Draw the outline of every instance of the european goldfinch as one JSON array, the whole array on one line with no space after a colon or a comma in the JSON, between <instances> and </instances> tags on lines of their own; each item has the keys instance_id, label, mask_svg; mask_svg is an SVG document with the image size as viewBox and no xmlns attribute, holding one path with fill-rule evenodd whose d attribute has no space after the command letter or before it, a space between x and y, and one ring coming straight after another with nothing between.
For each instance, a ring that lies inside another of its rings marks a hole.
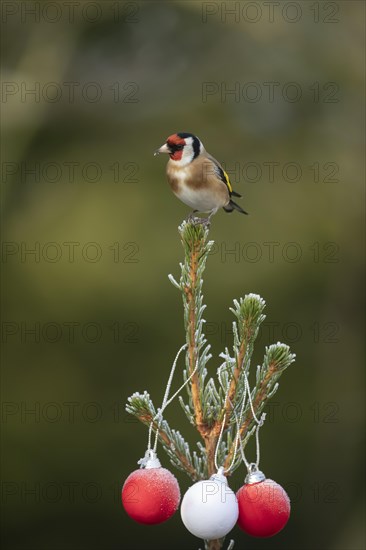
<instances>
[{"instance_id":1,"label":"european goldfinch","mask_svg":"<svg viewBox=\"0 0 366 550\"><path fill-rule=\"evenodd\" d=\"M221 207L227 212L232 212L234 209L244 214L248 214L230 198L242 196L234 191L227 174L218 161L206 151L201 141L194 134L181 132L169 136L166 141L154 154L167 153L170 157L166 170L168 182L174 194L183 202L192 208L193 212L209 213L209 219Z\"/></svg>"}]
</instances>

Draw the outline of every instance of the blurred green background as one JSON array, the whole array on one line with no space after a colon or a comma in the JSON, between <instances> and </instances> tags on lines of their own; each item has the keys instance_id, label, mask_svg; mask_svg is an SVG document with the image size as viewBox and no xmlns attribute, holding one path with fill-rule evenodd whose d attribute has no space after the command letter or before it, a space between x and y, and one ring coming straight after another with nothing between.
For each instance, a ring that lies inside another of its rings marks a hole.
<instances>
[{"instance_id":1,"label":"blurred green background","mask_svg":"<svg viewBox=\"0 0 366 550\"><path fill-rule=\"evenodd\" d=\"M284 375L262 432L262 470L286 488L294 504L287 528L272 540L251 539L235 528L232 534L238 549L311 549L358 550L363 548L364 427L361 402L364 394L363 249L364 51L364 2L70 2L2 2L2 144L3 296L2 347L3 351L2 460L3 548L15 550L183 549L198 548L201 543L184 529L178 513L165 525L144 528L130 520L121 507L118 491L146 449L147 429L123 413L127 396L147 388L157 406L161 402L171 363L184 338L180 295L167 280L168 272L178 276L182 251L176 228L189 210L171 194L165 180L165 157L154 158L152 153L172 132L185 131L197 134L211 154L224 163L249 215L217 213L209 235L217 244L208 262L205 283L207 332L213 347L212 375L220 363L218 353L231 344L231 300L250 292L260 293L267 301L267 318L256 347L255 362L261 362L265 345L280 340L290 344L298 359ZM166 416L194 446L197 438L176 402ZM243 467L230 480L235 490L243 483ZM182 493L191 481L177 471ZM162 450L158 454L164 466L171 467ZM247 454L255 456L252 442Z\"/></svg>"}]
</instances>

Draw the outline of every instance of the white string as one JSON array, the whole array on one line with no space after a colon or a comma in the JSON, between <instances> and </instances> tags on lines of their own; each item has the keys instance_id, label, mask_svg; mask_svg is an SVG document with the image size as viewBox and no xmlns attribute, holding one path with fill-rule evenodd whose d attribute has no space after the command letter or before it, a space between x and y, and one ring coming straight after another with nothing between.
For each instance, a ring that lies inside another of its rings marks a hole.
<instances>
[{"instance_id":1,"label":"white string","mask_svg":"<svg viewBox=\"0 0 366 550\"><path fill-rule=\"evenodd\" d=\"M161 408L157 412L151 421L149 428L148 441L148 451L151 452L151 442L153 425L155 420L159 419L158 426L156 431L153 452L156 453L159 431L163 419L162 414L165 409L175 398L186 385L190 380L197 370L198 366L198 360L196 361L196 365L194 369L190 375L187 379L172 396L168 399L169 394L172 382L178 359L182 351L186 348L188 344L184 344L179 350L177 354L173 363L167 384Z\"/></svg>"},{"instance_id":2,"label":"white string","mask_svg":"<svg viewBox=\"0 0 366 550\"><path fill-rule=\"evenodd\" d=\"M244 379L245 385L247 389L251 411L254 419L256 421L257 425L255 429L256 445L256 461L254 464L250 464L246 459L241 439L240 441L240 448L242 459L246 466L249 473L251 470L251 466L254 465L257 470L259 466L260 456L259 429L263 426L266 416L266 413L262 413L262 414L259 420L255 414L251 397L250 389L249 384L246 373L244 373ZM238 419L236 413L234 413L236 418L237 424L238 426ZM241 423L241 417L240 420L239 426Z\"/></svg>"},{"instance_id":3,"label":"white string","mask_svg":"<svg viewBox=\"0 0 366 550\"><path fill-rule=\"evenodd\" d=\"M241 440L240 429L241 421L238 427L235 442L233 457L230 465L226 471L230 471L234 464L236 459L237 450L239 441L240 441L240 447L241 445ZM240 411L240 419L242 419L246 397L246 392L244 391L241 408ZM230 401L231 406L233 406L231 402Z\"/></svg>"},{"instance_id":4,"label":"white string","mask_svg":"<svg viewBox=\"0 0 366 550\"><path fill-rule=\"evenodd\" d=\"M217 460L219 447L221 443L222 434L223 432L226 419L226 414L225 412L221 427L218 439L216 446L215 453L214 461L216 470L219 470L219 468Z\"/></svg>"},{"instance_id":5,"label":"white string","mask_svg":"<svg viewBox=\"0 0 366 550\"><path fill-rule=\"evenodd\" d=\"M235 411L233 405L228 396L230 385L228 383L224 404L228 401L233 409L236 421L237 429L234 446L234 451L232 460L228 468L225 471L221 466L221 471L225 473L229 472L235 463L237 453L238 443L240 440L240 449L242 458L248 470L250 469L250 465L245 456L240 433L240 428L246 400L246 395L248 395L249 403L253 418L257 424L256 429L256 461L255 465L258 470L260 458L259 429L263 424L266 416L263 412L260 419L258 419L254 411L248 379L246 374L244 371L244 389L239 417ZM220 469L217 462L218 452L220 446L226 420L226 414L225 412L216 447L214 460L215 462L215 467L218 471ZM221 379L220 382L222 386Z\"/></svg>"},{"instance_id":6,"label":"white string","mask_svg":"<svg viewBox=\"0 0 366 550\"><path fill-rule=\"evenodd\" d=\"M222 472L226 473L230 471L235 461L237 452L238 444L240 437L240 427L237 423L237 431L235 439L234 447L234 451L232 460L229 466L226 470L221 467ZM220 446L226 420L226 414L225 412L221 427L215 451L215 468L219 471L218 461L217 463L218 451ZM242 403L240 411L240 418L242 418L245 403L246 399L247 388L248 387L244 386L244 391L242 399ZM225 397L225 405L228 400L232 408L233 406L228 396L229 391L230 387L229 383L228 386ZM237 417L236 412L235 415Z\"/></svg>"},{"instance_id":7,"label":"white string","mask_svg":"<svg viewBox=\"0 0 366 550\"><path fill-rule=\"evenodd\" d=\"M216 470L219 471L220 467L218 465L218 460L217 462L218 455L218 451L220 446L226 420L226 413L225 413L222 421L218 439L217 442L215 451L214 462ZM226 390L224 403L224 407L226 406L226 402L228 399L228 397L230 386L229 382ZM221 377L220 379L221 386L222 386ZM221 467L221 471L223 471L222 469Z\"/></svg>"},{"instance_id":8,"label":"white string","mask_svg":"<svg viewBox=\"0 0 366 550\"><path fill-rule=\"evenodd\" d=\"M259 430L262 426L264 422L266 415L264 412L261 417L260 422L257 427L255 437L256 435L256 465L257 469L259 467L260 457L260 453L259 434Z\"/></svg>"},{"instance_id":9,"label":"white string","mask_svg":"<svg viewBox=\"0 0 366 550\"><path fill-rule=\"evenodd\" d=\"M154 452L156 452L157 445L159 432L162 420L163 420L161 415L163 411L175 398L180 392L188 383L196 372L198 367L198 361L197 359L196 364L196 365L194 369L187 379L180 387L166 402L159 412L160 420L158 426L158 428L155 435Z\"/></svg>"},{"instance_id":10,"label":"white string","mask_svg":"<svg viewBox=\"0 0 366 550\"><path fill-rule=\"evenodd\" d=\"M246 374L244 371L244 382L247 389L249 400L251 410L253 417L257 423L258 424L260 423L260 419L259 421L255 414L251 397L250 389L248 379Z\"/></svg>"}]
</instances>

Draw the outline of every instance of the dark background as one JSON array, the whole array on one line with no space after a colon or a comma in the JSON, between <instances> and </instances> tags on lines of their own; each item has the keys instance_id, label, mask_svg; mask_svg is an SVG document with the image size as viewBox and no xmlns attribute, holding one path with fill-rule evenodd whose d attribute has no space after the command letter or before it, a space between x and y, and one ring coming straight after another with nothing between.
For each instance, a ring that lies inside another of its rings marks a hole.
<instances>
[{"instance_id":1,"label":"dark background","mask_svg":"<svg viewBox=\"0 0 366 550\"><path fill-rule=\"evenodd\" d=\"M185 131L197 133L211 154L224 163L249 215L217 213L209 235L217 244L208 262L205 283L207 332L213 347L212 376L220 362L218 353L231 344L232 300L249 292L260 293L267 301L267 318L257 344L253 366L260 362L266 345L279 340L290 344L298 359L284 375L261 434L262 452L261 469L286 488L293 502L291 521L282 533L270 540L251 539L235 528L232 534L238 549L308 549L359 550L364 548L363 527L363 340L363 266L364 32L365 3L361 1L315 2L226 2L237 13L230 16L222 2L73 2L2 2L2 138L3 300L2 341L3 356L2 457L3 548L15 550L189 549L201 544L183 528L178 512L166 525L142 527L128 518L120 505L119 490L147 446L147 429L123 413L126 400L134 391L148 389L156 405L160 404L173 357L184 341L181 298L166 278L169 272L178 277L182 252L176 228L189 210L172 195L165 181L165 157L151 155L172 132ZM175 402L166 415L194 446L198 438ZM235 490L242 484L245 473L242 467L229 482ZM191 483L184 474L176 472L183 493ZM173 469L161 449L158 454L164 466ZM255 456L252 442L247 454Z\"/></svg>"}]
</instances>

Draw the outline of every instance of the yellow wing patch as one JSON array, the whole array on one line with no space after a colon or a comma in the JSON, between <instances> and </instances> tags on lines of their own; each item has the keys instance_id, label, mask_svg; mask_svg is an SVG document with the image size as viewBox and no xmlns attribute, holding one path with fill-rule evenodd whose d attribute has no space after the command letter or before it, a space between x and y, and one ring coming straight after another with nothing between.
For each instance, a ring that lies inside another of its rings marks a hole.
<instances>
[{"instance_id":1,"label":"yellow wing patch","mask_svg":"<svg viewBox=\"0 0 366 550\"><path fill-rule=\"evenodd\" d=\"M228 175L224 169L223 172L228 188L231 193L233 192L233 189L229 179Z\"/></svg>"}]
</instances>

